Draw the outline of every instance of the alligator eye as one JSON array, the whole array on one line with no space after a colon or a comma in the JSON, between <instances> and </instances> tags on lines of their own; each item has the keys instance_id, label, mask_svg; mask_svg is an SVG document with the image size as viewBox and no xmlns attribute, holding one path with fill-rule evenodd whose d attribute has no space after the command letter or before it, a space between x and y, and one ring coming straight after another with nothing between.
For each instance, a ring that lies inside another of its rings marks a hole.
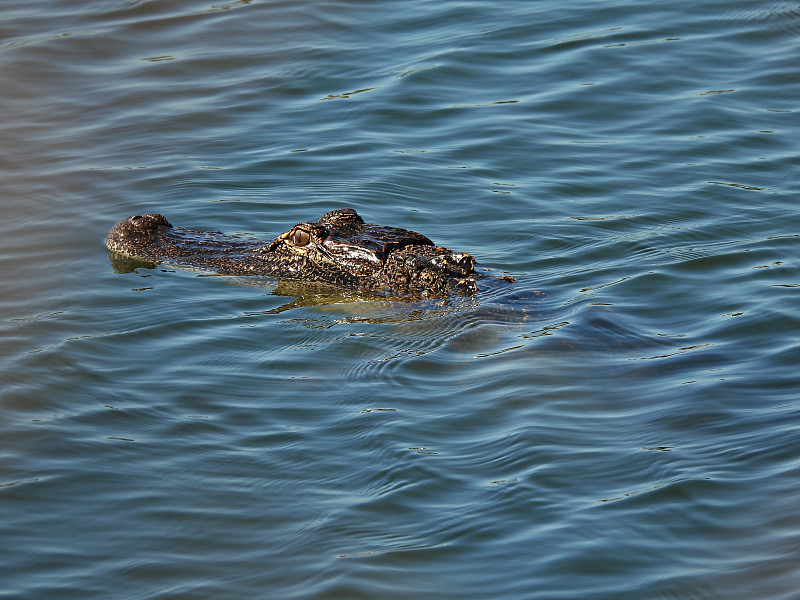
<instances>
[{"instance_id":1,"label":"alligator eye","mask_svg":"<svg viewBox=\"0 0 800 600\"><path fill-rule=\"evenodd\" d=\"M295 246L306 246L310 241L310 233L302 229L295 229L292 240Z\"/></svg>"}]
</instances>

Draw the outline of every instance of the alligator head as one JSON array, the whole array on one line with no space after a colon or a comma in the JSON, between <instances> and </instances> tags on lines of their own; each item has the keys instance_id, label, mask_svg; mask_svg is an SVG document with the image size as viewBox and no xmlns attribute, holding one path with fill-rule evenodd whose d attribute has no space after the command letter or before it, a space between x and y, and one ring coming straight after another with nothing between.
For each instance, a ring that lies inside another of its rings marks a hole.
<instances>
[{"instance_id":1,"label":"alligator head","mask_svg":"<svg viewBox=\"0 0 800 600\"><path fill-rule=\"evenodd\" d=\"M363 289L386 295L442 297L452 294L474 294L477 290L473 256L437 246L425 236L405 229L367 224L353 209L344 208L325 213L318 221L300 223L270 241L230 236L215 232L198 232L173 226L160 214L136 215L120 221L109 232L106 243L110 250L145 261L164 262L210 270L222 275L265 275L323 282L346 287Z\"/></svg>"}]
</instances>

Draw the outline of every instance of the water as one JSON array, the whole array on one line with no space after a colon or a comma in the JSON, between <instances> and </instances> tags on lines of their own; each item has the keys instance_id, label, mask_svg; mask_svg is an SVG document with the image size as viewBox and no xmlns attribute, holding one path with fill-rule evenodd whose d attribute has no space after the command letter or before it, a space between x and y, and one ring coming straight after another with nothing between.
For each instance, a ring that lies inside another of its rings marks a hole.
<instances>
[{"instance_id":1,"label":"water","mask_svg":"<svg viewBox=\"0 0 800 600\"><path fill-rule=\"evenodd\" d=\"M409 598L579 599L795 598L799 587L800 389L799 265L797 59L800 5L789 1L599 2L408 0L279 2L10 0L0 10L0 188L4 212L0 226L0 376L0 598ZM448 301L390 302L283 282L214 277L164 267L127 269L111 264L102 240L113 223L130 214L160 211L178 226L269 236L340 206L354 206L368 221L413 229L517 278L511 289Z\"/></svg>"}]
</instances>

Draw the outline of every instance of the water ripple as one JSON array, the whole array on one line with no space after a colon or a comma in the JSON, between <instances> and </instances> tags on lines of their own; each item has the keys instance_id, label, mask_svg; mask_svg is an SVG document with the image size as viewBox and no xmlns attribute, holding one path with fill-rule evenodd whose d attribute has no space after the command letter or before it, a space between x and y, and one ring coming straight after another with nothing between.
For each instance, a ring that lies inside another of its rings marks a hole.
<instances>
[{"instance_id":1,"label":"water ripple","mask_svg":"<svg viewBox=\"0 0 800 600\"><path fill-rule=\"evenodd\" d=\"M78 3L7 1L0 10L0 64L4 75L0 186L4 201L2 228L0 499L8 518L0 535L4 594L16 597L128 597L436 598L795 598L800 521L797 516L798 332L796 39L799 10L794 2L573 3L568 11L554 2L382 0L370 3L215 0ZM320 286L259 278L227 278L111 260L102 241L110 226L124 216L154 210L191 227L267 237L338 206L353 206L369 221L414 229L517 280L513 285L487 285L477 297L406 303Z\"/></svg>"}]
</instances>

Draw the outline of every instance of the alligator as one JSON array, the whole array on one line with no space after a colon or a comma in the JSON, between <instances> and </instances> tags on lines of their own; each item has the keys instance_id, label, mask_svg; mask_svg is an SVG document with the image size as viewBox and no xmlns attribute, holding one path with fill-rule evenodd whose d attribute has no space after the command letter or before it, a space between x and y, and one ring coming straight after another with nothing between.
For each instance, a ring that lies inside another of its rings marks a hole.
<instances>
[{"instance_id":1,"label":"alligator","mask_svg":"<svg viewBox=\"0 0 800 600\"><path fill-rule=\"evenodd\" d=\"M106 244L111 251L143 261L171 264L209 270L221 275L263 275L319 282L368 291L382 296L443 298L452 295L474 295L478 290L477 281L486 275L475 271L475 260L470 254L435 245L427 236L406 229L368 224L351 208L341 208L323 214L317 221L299 223L270 241L227 235L217 232L200 232L172 225L160 214L135 215L118 222L108 233ZM512 277L502 277L507 281L513 281Z\"/></svg>"}]
</instances>

